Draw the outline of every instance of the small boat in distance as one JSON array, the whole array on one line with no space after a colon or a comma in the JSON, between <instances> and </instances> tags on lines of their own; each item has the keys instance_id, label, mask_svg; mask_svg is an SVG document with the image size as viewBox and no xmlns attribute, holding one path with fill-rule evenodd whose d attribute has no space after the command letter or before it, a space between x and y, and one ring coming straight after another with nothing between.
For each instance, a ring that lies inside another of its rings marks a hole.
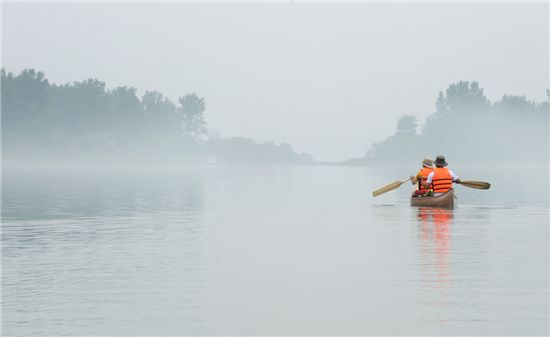
<instances>
[{"instance_id":1,"label":"small boat in distance","mask_svg":"<svg viewBox=\"0 0 550 337\"><path fill-rule=\"evenodd\" d=\"M437 207L450 209L454 209L454 189L451 189L445 193L441 195L430 197L411 197L411 206L430 207Z\"/></svg>"}]
</instances>

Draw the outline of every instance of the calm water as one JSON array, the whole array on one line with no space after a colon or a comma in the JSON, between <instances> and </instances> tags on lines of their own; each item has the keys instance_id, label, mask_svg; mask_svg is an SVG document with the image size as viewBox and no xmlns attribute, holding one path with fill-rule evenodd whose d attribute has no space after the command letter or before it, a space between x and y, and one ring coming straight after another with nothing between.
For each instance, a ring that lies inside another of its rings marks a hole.
<instances>
[{"instance_id":1,"label":"calm water","mask_svg":"<svg viewBox=\"0 0 550 337\"><path fill-rule=\"evenodd\" d=\"M464 179L492 181L492 190L482 191L457 186L458 206L454 211L412 208L408 204L409 184L373 200L370 191L411 174L416 170L327 167L291 168L148 169L144 168L50 168L36 169L7 167L3 173L2 276L2 327L4 336L113 335L515 335L544 335L549 333L549 242L548 171L540 168L497 169L453 168Z\"/></svg>"}]
</instances>

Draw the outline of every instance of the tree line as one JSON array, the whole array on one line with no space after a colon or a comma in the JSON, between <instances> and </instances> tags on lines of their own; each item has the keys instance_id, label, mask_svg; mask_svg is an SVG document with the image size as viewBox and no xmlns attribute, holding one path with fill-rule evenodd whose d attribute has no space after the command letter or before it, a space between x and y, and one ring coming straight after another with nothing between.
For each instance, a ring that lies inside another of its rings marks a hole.
<instances>
[{"instance_id":1,"label":"tree line","mask_svg":"<svg viewBox=\"0 0 550 337\"><path fill-rule=\"evenodd\" d=\"M247 138L225 138L210 135L205 118L205 99L193 92L179 97L176 102L156 91L148 91L138 98L137 88L125 86L108 89L105 82L95 79L87 79L82 81L63 84L50 83L43 72L32 69L26 69L17 74L1 69L2 101L2 134L4 159L22 161L54 160L137 162L153 160L182 162L186 163L209 162L240 164L303 164L312 162L311 156L306 154L296 154L289 144L276 144L272 142L259 143ZM260 157L249 157L248 153L260 153Z\"/></svg>"},{"instance_id":2,"label":"tree line","mask_svg":"<svg viewBox=\"0 0 550 337\"><path fill-rule=\"evenodd\" d=\"M439 93L435 103L435 110L421 126L417 117L411 114L405 114L398 120L395 133L386 139L371 145L362 158L350 160L347 164L363 165L418 164L426 156L434 157L439 154L446 155L453 163L465 165L491 164L498 165L504 164L523 165L548 165L549 143L549 126L550 90L546 91L547 101L538 103L528 99L522 95L504 95L501 100L493 103L485 95L478 82L461 81L452 84L443 92Z\"/></svg>"}]
</instances>

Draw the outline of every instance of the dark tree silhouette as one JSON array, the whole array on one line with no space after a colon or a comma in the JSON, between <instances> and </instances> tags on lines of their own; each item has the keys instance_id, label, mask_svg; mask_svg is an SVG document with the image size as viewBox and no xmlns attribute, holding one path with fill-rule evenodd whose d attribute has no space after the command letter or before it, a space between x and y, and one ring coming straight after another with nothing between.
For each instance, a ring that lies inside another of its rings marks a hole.
<instances>
[{"instance_id":1,"label":"dark tree silhouette","mask_svg":"<svg viewBox=\"0 0 550 337\"><path fill-rule=\"evenodd\" d=\"M142 100L143 107L145 114L145 127L151 132L156 132L163 131L172 134L176 133L178 131L175 126L176 114L176 106L168 98L163 96L163 94L155 91L148 91L143 95Z\"/></svg>"},{"instance_id":2,"label":"dark tree silhouette","mask_svg":"<svg viewBox=\"0 0 550 337\"><path fill-rule=\"evenodd\" d=\"M412 136L416 135L417 125L418 127L418 122L416 116L408 114L409 115L403 115L399 120L397 124L397 134L402 135L408 136Z\"/></svg>"},{"instance_id":3,"label":"dark tree silhouette","mask_svg":"<svg viewBox=\"0 0 550 337\"><path fill-rule=\"evenodd\" d=\"M165 161L190 162L195 163L204 160L226 163L246 163L250 164L271 163L308 163L312 161L310 155L297 155L288 144L279 145L272 143L259 144L249 139L224 139L219 136L207 139L208 130L204 115L205 111L205 100L194 93L182 96L177 107L170 99L155 91L146 92L141 99L136 96L136 88L123 86L108 90L105 83L97 79L92 79L60 85L50 84L43 73L32 69L27 69L16 75L1 69L2 97L2 122L3 158L8 159L40 161L50 159L100 162L104 161L154 163Z\"/></svg>"},{"instance_id":4,"label":"dark tree silhouette","mask_svg":"<svg viewBox=\"0 0 550 337\"><path fill-rule=\"evenodd\" d=\"M479 83L474 81L475 82L460 81L449 86L443 96L441 93L436 104L438 109L437 111L441 113L447 112L454 113L474 112L478 112L487 108L490 107L490 103L483 93L483 89L479 87Z\"/></svg>"},{"instance_id":5,"label":"dark tree silhouette","mask_svg":"<svg viewBox=\"0 0 550 337\"><path fill-rule=\"evenodd\" d=\"M194 138L200 137L206 134L207 131L203 113L205 109L205 105L204 98L199 97L195 93L191 93L179 98L178 102L179 102L181 106L178 110L179 116L182 122L182 129L185 135L189 135Z\"/></svg>"},{"instance_id":6,"label":"dark tree silhouette","mask_svg":"<svg viewBox=\"0 0 550 337\"><path fill-rule=\"evenodd\" d=\"M435 103L436 111L428 117L419 135L414 136L417 124L414 116L408 115L402 116L398 122L395 134L380 142L373 144L366 153L364 159L360 163L377 164L400 163L410 161L411 165L427 155L433 156L444 153L458 160L469 162L489 163L498 162L515 163L519 162L548 164L548 125L550 93L548 90L549 100L538 104L529 100L524 96L506 95L499 101L493 104L487 99L478 83L461 81L450 85L444 92L440 92Z\"/></svg>"}]
</instances>

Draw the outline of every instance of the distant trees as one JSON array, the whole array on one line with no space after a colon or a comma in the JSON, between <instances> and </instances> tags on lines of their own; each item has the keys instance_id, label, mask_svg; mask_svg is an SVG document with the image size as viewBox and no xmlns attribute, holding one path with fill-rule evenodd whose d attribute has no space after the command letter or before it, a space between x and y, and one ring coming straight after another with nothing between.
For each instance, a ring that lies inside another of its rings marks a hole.
<instances>
[{"instance_id":1,"label":"distant trees","mask_svg":"<svg viewBox=\"0 0 550 337\"><path fill-rule=\"evenodd\" d=\"M230 163L245 162L294 163L312 162L311 157L295 154L289 145L258 144L251 140L224 139L219 136L211 140L207 139L208 130L205 118L205 99L193 93L180 97L176 104L159 92L149 91L138 97L136 88L125 86L108 89L105 82L93 79L59 85L50 83L42 72L31 69L27 69L16 75L1 69L1 95L3 153L4 159L17 157L21 160L41 158L74 158L100 161L109 158L124 162L151 162L152 157L156 160L197 161L215 157L217 161ZM261 156L262 160L250 161L250 156Z\"/></svg>"},{"instance_id":2,"label":"distant trees","mask_svg":"<svg viewBox=\"0 0 550 337\"><path fill-rule=\"evenodd\" d=\"M93 133L116 132L147 133L153 131L167 133L178 132L182 134L188 133L194 135L207 132L204 117L204 99L194 93L180 98L180 108L159 92L146 92L140 100L137 95L137 89L133 87L123 86L108 90L105 83L97 79L91 79L60 85L50 84L43 73L28 68L17 75L2 70L2 118L4 131L21 133L27 130L39 133L77 134L81 135ZM174 126L178 123L182 124L178 127Z\"/></svg>"},{"instance_id":3,"label":"distant trees","mask_svg":"<svg viewBox=\"0 0 550 337\"><path fill-rule=\"evenodd\" d=\"M550 93L547 89L548 101L539 103L528 100L525 96L504 95L501 100L492 104L484 94L482 89L477 82L460 81L452 84L443 92L439 93L435 103L436 111L429 116L421 127L421 133L416 134L417 125L415 116L407 114L398 119L395 135L389 137L385 140L372 145L361 162L371 164L403 163L408 161L412 164L429 155L444 154L455 159L470 163L474 162L527 163L548 163L548 130Z\"/></svg>"},{"instance_id":4,"label":"distant trees","mask_svg":"<svg viewBox=\"0 0 550 337\"><path fill-rule=\"evenodd\" d=\"M179 102L181 106L178 110L178 114L181 118L183 132L189 135L195 139L206 134L207 132L206 123L204 119L204 115L205 105L204 98L198 97L195 93L191 93L179 98L178 102Z\"/></svg>"},{"instance_id":5,"label":"distant trees","mask_svg":"<svg viewBox=\"0 0 550 337\"><path fill-rule=\"evenodd\" d=\"M169 134L175 134L177 131L176 122L176 106L172 101L161 93L156 91L146 91L141 100L144 112L144 126L148 133L158 133L163 131Z\"/></svg>"},{"instance_id":6,"label":"distant trees","mask_svg":"<svg viewBox=\"0 0 550 337\"><path fill-rule=\"evenodd\" d=\"M403 115L399 120L397 124L397 134L400 135L408 136L412 136L416 135L416 132L418 124L417 117L413 115L407 114L408 115Z\"/></svg>"},{"instance_id":7,"label":"distant trees","mask_svg":"<svg viewBox=\"0 0 550 337\"><path fill-rule=\"evenodd\" d=\"M490 107L490 103L483 93L483 89L479 87L479 83L474 81L473 82L459 81L459 82L452 84L446 89L445 94L440 92L437 102L436 101L437 112L442 114L449 113L461 113L478 112Z\"/></svg>"},{"instance_id":8,"label":"distant trees","mask_svg":"<svg viewBox=\"0 0 550 337\"><path fill-rule=\"evenodd\" d=\"M494 107L504 112L512 112L510 113L532 110L536 109L536 103L527 99L525 96L504 95L501 101L495 103Z\"/></svg>"},{"instance_id":9,"label":"distant trees","mask_svg":"<svg viewBox=\"0 0 550 337\"><path fill-rule=\"evenodd\" d=\"M212 139L206 142L210 153L217 153L216 160L223 163L234 164L302 164L309 164L313 162L313 158L308 154L295 154L290 144L283 143L278 145L273 142L269 141L262 143L257 143L252 139L240 137L234 137L223 139Z\"/></svg>"},{"instance_id":10,"label":"distant trees","mask_svg":"<svg viewBox=\"0 0 550 337\"><path fill-rule=\"evenodd\" d=\"M110 105L109 110L111 114L111 124L117 126L122 130L130 131L139 130L144 127L143 126L145 118L143 106L136 94L137 88L123 86L113 89L110 93Z\"/></svg>"},{"instance_id":11,"label":"distant trees","mask_svg":"<svg viewBox=\"0 0 550 337\"><path fill-rule=\"evenodd\" d=\"M18 76L6 72L2 68L1 73L2 97L2 124L3 128L17 128L23 132L31 132L41 125L44 121L42 114L43 108L49 104L49 96L48 94L49 84L43 73L30 69L23 70Z\"/></svg>"}]
</instances>

